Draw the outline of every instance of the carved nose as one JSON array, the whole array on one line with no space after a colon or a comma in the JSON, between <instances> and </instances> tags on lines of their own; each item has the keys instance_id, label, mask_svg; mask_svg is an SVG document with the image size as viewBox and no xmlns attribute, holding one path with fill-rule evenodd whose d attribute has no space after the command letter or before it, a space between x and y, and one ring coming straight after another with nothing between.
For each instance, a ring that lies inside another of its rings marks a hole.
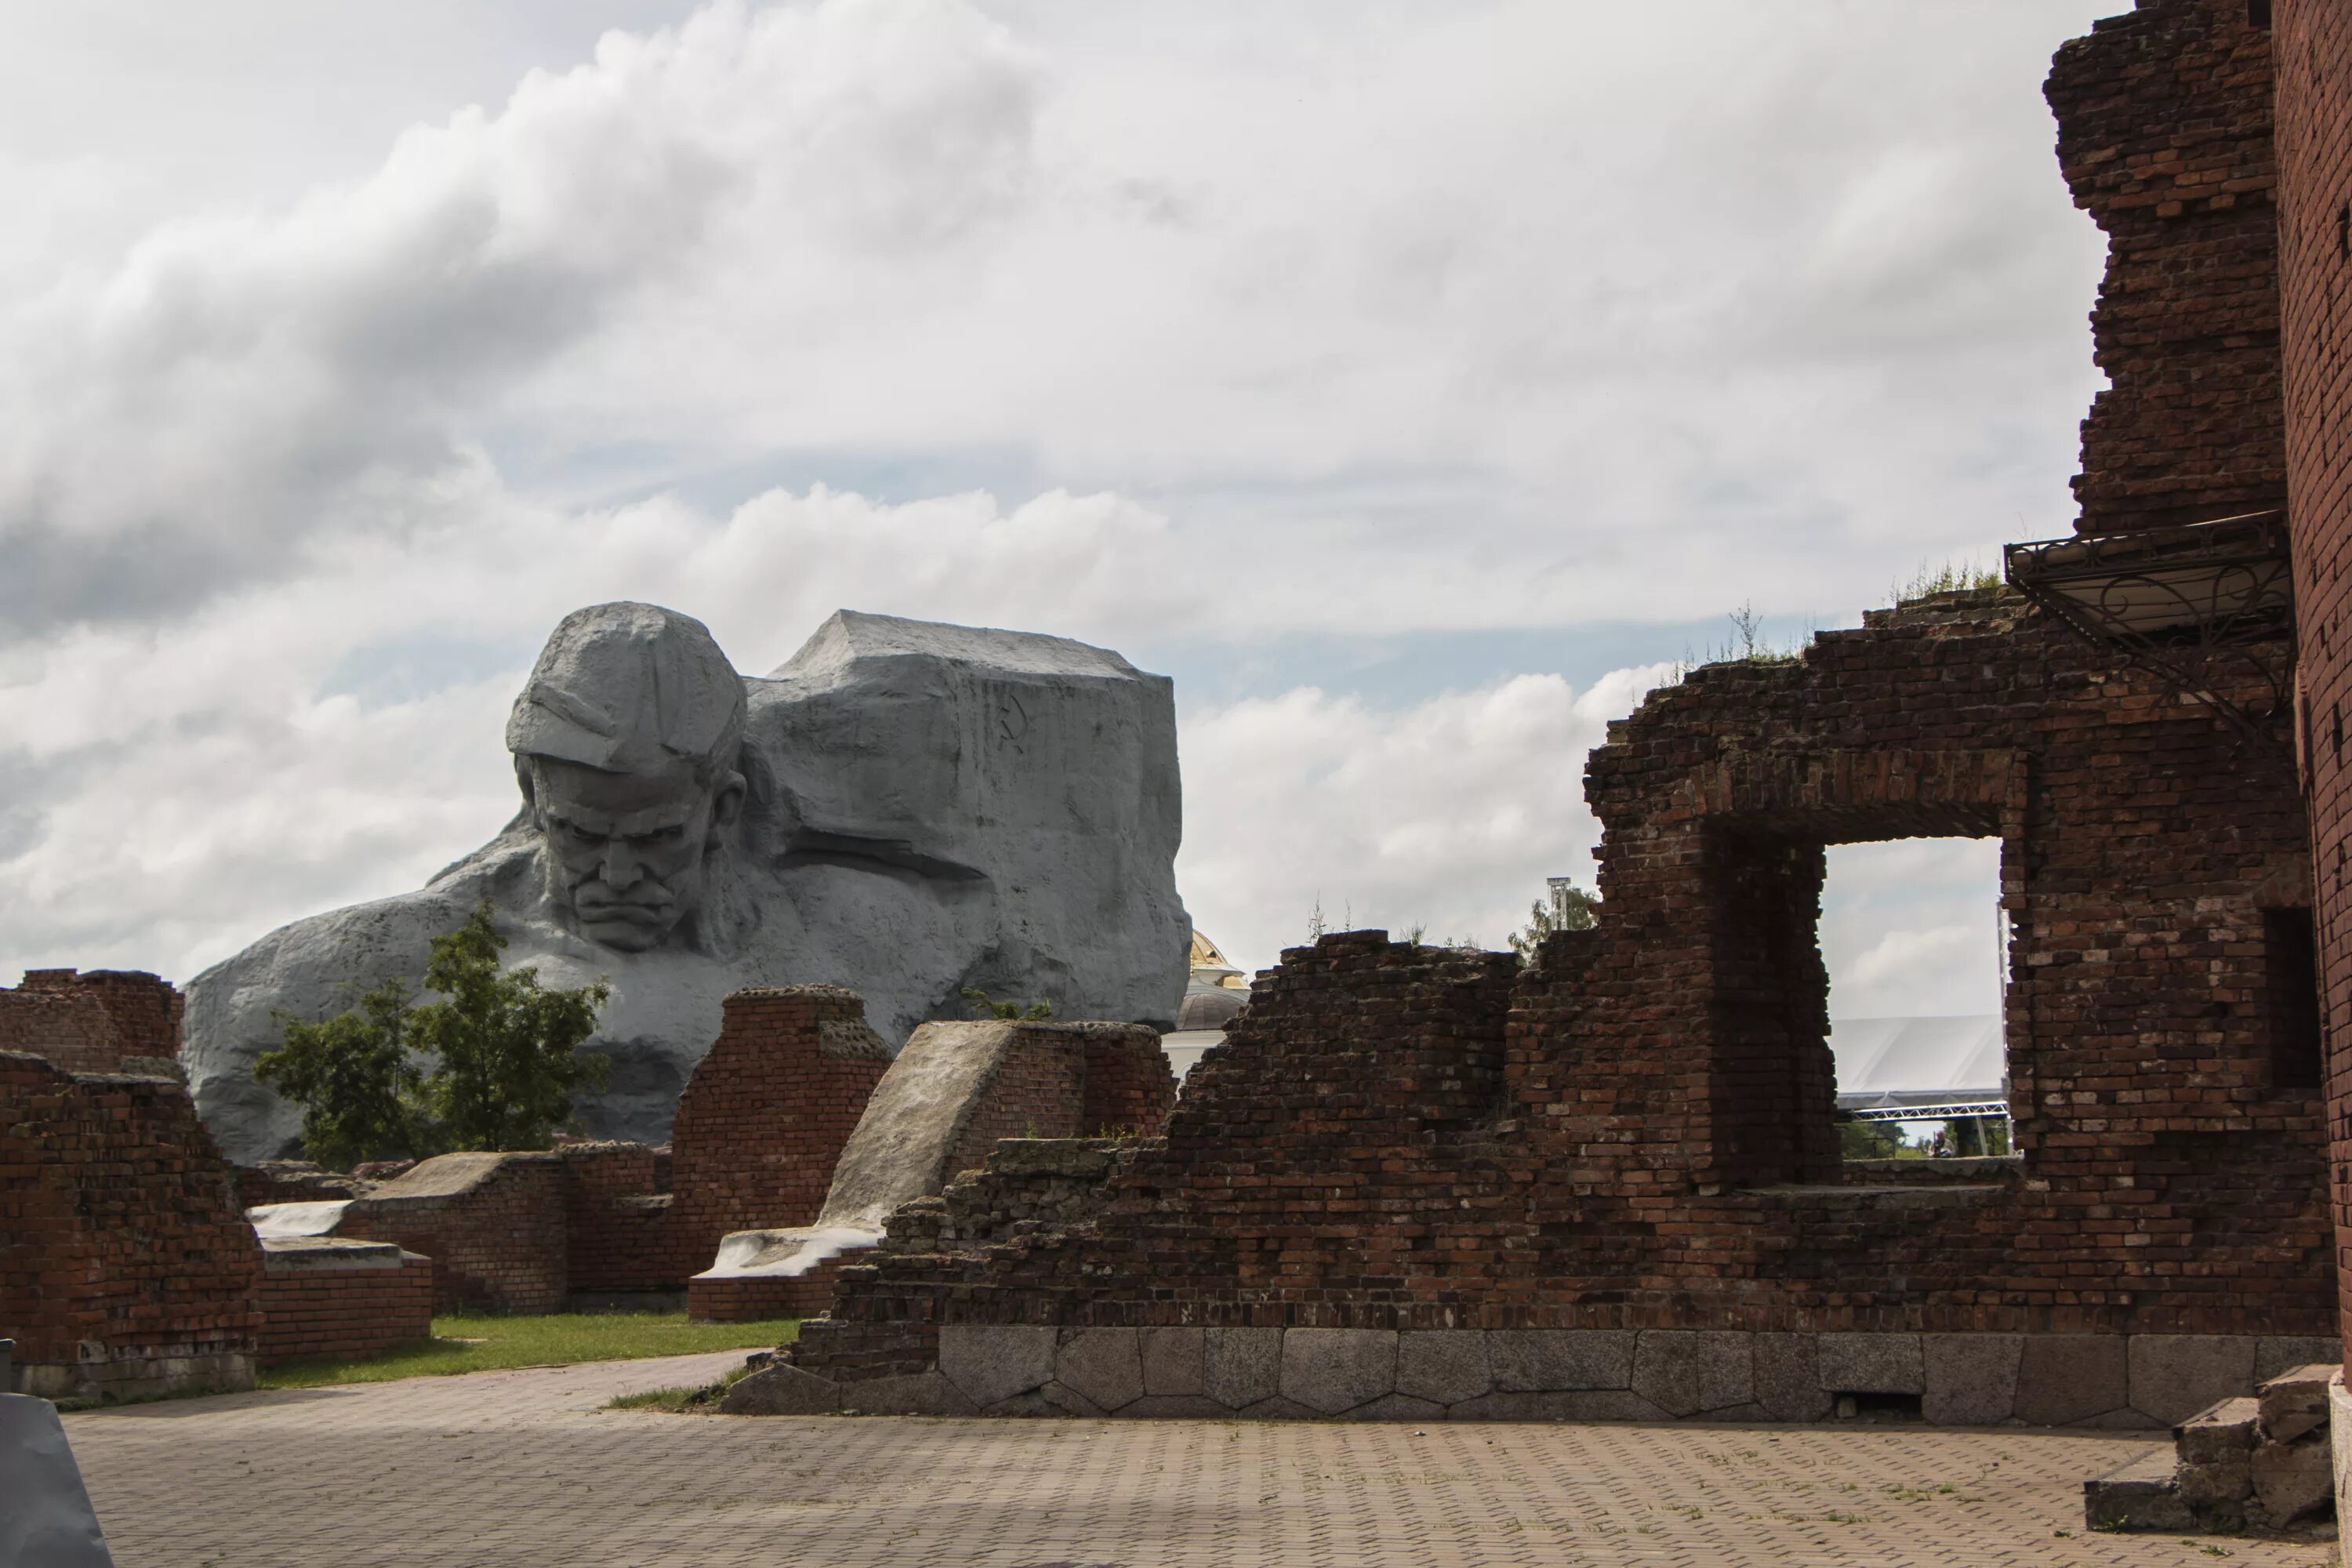
<instances>
[{"instance_id":1,"label":"carved nose","mask_svg":"<svg viewBox=\"0 0 2352 1568\"><path fill-rule=\"evenodd\" d=\"M615 889L625 889L640 878L641 868L636 856L624 839L616 838L606 841L601 880Z\"/></svg>"}]
</instances>

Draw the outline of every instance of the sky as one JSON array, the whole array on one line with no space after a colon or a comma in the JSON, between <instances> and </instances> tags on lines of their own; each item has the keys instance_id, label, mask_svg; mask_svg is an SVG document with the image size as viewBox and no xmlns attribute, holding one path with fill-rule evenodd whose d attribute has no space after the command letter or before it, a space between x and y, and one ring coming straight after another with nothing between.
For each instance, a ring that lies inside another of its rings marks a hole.
<instances>
[{"instance_id":1,"label":"sky","mask_svg":"<svg viewBox=\"0 0 2352 1568\"><path fill-rule=\"evenodd\" d=\"M2104 253L2058 178L2040 84L2051 51L2120 0L1406 3L853 0L799 5L595 0L411 0L400 6L0 3L0 969L142 967L182 981L290 918L408 889L493 834L514 808L502 717L539 644L565 610L608 598L650 599L699 616L748 674L776 667L836 607L1076 636L1175 678L1187 819L1178 882L1198 925L1253 969L1325 921L1502 943L1552 874L1591 880L1583 756L1647 690L1723 643L1744 605L1783 643L1857 619L1919 570L2070 530L2077 424L2097 386L2085 322ZM1984 1012L1997 1005L1990 847L1928 841L1835 851L1822 931L1841 1016Z\"/></svg>"}]
</instances>

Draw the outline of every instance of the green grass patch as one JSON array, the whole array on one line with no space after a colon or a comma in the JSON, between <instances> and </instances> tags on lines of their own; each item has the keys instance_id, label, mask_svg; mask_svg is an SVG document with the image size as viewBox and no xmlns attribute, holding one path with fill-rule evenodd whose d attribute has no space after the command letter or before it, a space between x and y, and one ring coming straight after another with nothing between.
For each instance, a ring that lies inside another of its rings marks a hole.
<instances>
[{"instance_id":1,"label":"green grass patch","mask_svg":"<svg viewBox=\"0 0 2352 1568\"><path fill-rule=\"evenodd\" d=\"M525 1316L453 1316L434 1318L432 1340L355 1363L309 1359L289 1363L257 1373L257 1386L280 1388L379 1382L473 1372L775 1347L797 1337L798 1321L787 1319L733 1323L692 1323L681 1313L562 1314Z\"/></svg>"},{"instance_id":2,"label":"green grass patch","mask_svg":"<svg viewBox=\"0 0 2352 1568\"><path fill-rule=\"evenodd\" d=\"M713 1414L727 1390L750 1373L750 1367L739 1367L730 1370L716 1382L697 1387L677 1386L617 1395L608 1401L604 1408L616 1410L649 1409L676 1414Z\"/></svg>"}]
</instances>

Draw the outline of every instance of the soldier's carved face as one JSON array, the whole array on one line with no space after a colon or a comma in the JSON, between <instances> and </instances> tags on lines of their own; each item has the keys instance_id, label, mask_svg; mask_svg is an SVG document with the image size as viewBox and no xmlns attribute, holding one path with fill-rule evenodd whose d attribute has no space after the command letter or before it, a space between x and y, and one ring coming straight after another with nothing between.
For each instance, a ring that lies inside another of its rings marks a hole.
<instances>
[{"instance_id":1,"label":"soldier's carved face","mask_svg":"<svg viewBox=\"0 0 2352 1568\"><path fill-rule=\"evenodd\" d=\"M709 859L741 807L745 788L741 774L726 771L708 779L687 759L668 758L646 769L610 771L544 757L530 759L533 815L546 845L550 896L586 937L618 952L643 952L663 945L693 912L702 895Z\"/></svg>"}]
</instances>

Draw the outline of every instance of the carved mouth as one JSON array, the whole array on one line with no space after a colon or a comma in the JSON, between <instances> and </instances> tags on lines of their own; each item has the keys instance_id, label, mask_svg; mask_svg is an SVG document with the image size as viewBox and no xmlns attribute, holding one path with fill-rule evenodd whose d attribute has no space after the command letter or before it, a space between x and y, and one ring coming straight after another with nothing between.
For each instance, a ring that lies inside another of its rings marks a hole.
<instances>
[{"instance_id":1,"label":"carved mouth","mask_svg":"<svg viewBox=\"0 0 2352 1568\"><path fill-rule=\"evenodd\" d=\"M667 917L667 909L638 903L615 902L611 903L582 901L577 906L580 918L585 922L597 924L618 923L645 927L658 926Z\"/></svg>"}]
</instances>

